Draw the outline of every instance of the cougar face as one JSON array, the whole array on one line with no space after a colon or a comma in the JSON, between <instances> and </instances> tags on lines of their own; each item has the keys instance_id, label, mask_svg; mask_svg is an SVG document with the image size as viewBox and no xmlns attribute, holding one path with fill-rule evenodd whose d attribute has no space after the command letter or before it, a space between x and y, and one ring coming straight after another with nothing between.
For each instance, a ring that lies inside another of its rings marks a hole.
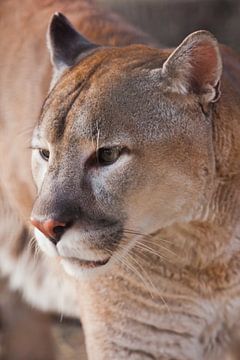
<instances>
[{"instance_id":1,"label":"cougar face","mask_svg":"<svg viewBox=\"0 0 240 360\"><path fill-rule=\"evenodd\" d=\"M39 192L32 213L32 222L35 226L35 234L40 247L49 255L59 257L66 271L75 277L109 268L116 258L133 246L138 234L134 238L133 233L149 234L174 222L194 220L198 218L206 205L211 191L214 163L210 117L206 97L213 98L211 89L203 93L204 101L199 101L199 93L190 92L186 94L186 84L180 84L177 78L172 85L170 79L176 76L173 71L166 75L170 51L162 51L138 45L124 48L99 48L84 42L85 56L79 58L79 48L76 63L67 63L57 42L57 25L59 21L67 28L71 26L66 19L57 15L53 20L50 30L53 61L56 67L53 87L43 106L41 116L34 132L32 144L33 149L32 162L33 175Z\"/></svg>"}]
</instances>

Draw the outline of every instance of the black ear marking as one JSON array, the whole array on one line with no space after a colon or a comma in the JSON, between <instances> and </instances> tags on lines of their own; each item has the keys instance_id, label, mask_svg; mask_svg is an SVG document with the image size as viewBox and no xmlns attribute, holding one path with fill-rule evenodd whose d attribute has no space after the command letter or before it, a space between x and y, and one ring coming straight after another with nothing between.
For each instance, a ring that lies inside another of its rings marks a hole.
<instances>
[{"instance_id":1,"label":"black ear marking","mask_svg":"<svg viewBox=\"0 0 240 360\"><path fill-rule=\"evenodd\" d=\"M95 48L98 46L89 41L85 38L78 32L64 15L60 13L55 13L52 18L49 27L47 36L48 40L48 45L51 56L52 63L57 69L61 69L65 67L69 67L73 66L76 62L79 56L85 52Z\"/></svg>"}]
</instances>

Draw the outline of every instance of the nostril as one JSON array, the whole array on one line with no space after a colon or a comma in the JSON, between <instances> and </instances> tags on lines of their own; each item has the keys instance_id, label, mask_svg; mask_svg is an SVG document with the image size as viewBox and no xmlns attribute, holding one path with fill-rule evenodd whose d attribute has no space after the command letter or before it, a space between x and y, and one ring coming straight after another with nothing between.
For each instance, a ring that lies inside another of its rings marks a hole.
<instances>
[{"instance_id":1,"label":"nostril","mask_svg":"<svg viewBox=\"0 0 240 360\"><path fill-rule=\"evenodd\" d=\"M50 219L49 219L45 221L39 221L35 219L31 218L31 220L32 224L46 236L51 241L56 245L60 240L66 229L71 226L71 222L64 222L56 220Z\"/></svg>"},{"instance_id":2,"label":"nostril","mask_svg":"<svg viewBox=\"0 0 240 360\"><path fill-rule=\"evenodd\" d=\"M58 225L54 226L52 229L52 236L50 236L50 239L56 246L59 241L61 237L65 231L71 224L69 223L58 223Z\"/></svg>"},{"instance_id":3,"label":"nostril","mask_svg":"<svg viewBox=\"0 0 240 360\"><path fill-rule=\"evenodd\" d=\"M54 234L56 234L58 236L63 234L65 230L66 226L55 226L53 229Z\"/></svg>"},{"instance_id":4,"label":"nostril","mask_svg":"<svg viewBox=\"0 0 240 360\"><path fill-rule=\"evenodd\" d=\"M55 224L57 225L53 227L53 233L59 236L63 234L72 224L71 222L65 222L67 223L63 223Z\"/></svg>"}]
</instances>

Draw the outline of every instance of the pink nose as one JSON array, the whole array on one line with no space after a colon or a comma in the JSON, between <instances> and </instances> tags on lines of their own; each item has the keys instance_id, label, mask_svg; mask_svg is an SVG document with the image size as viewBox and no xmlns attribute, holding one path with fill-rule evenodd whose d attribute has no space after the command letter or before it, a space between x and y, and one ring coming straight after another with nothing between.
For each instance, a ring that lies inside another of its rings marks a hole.
<instances>
[{"instance_id":1,"label":"pink nose","mask_svg":"<svg viewBox=\"0 0 240 360\"><path fill-rule=\"evenodd\" d=\"M43 222L41 222L33 218L31 218L31 222L33 226L34 226L39 230L47 237L53 242L56 244L60 239L62 234L63 234L67 226L67 224L66 223L50 219Z\"/></svg>"}]
</instances>

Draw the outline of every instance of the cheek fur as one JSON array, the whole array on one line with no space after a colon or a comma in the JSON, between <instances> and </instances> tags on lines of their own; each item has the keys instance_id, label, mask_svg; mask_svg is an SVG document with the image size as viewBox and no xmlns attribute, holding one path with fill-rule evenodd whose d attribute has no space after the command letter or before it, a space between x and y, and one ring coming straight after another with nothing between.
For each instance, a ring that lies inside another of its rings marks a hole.
<instances>
[{"instance_id":1,"label":"cheek fur","mask_svg":"<svg viewBox=\"0 0 240 360\"><path fill-rule=\"evenodd\" d=\"M44 179L45 175L47 171L47 162L44 163L44 162L40 157L37 150L34 150L32 154L32 162L31 160L32 172L34 181L38 189L40 189L41 186Z\"/></svg>"}]
</instances>

